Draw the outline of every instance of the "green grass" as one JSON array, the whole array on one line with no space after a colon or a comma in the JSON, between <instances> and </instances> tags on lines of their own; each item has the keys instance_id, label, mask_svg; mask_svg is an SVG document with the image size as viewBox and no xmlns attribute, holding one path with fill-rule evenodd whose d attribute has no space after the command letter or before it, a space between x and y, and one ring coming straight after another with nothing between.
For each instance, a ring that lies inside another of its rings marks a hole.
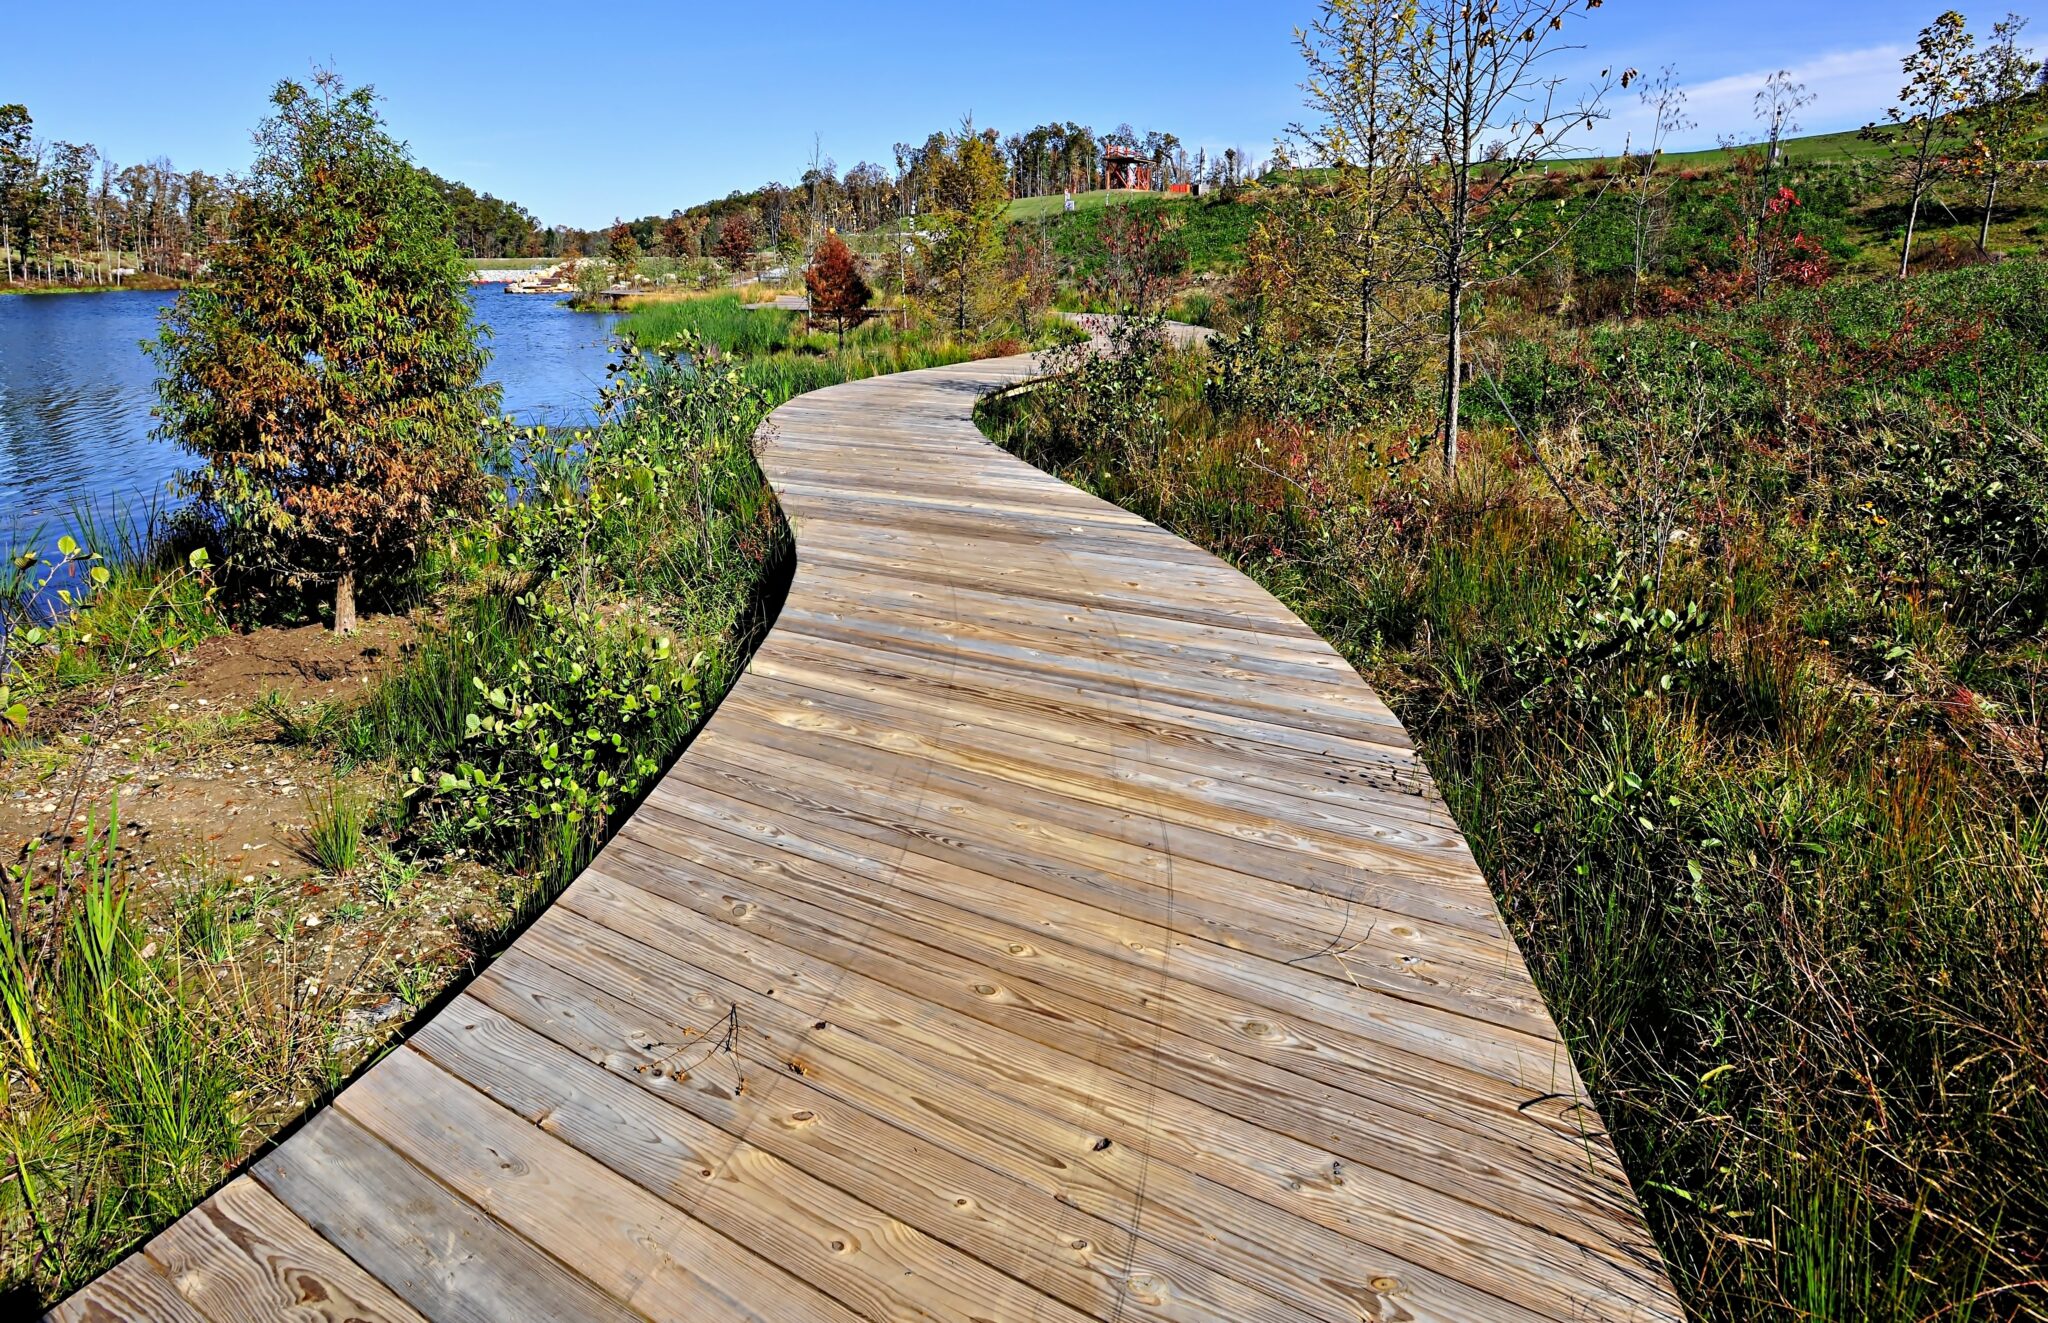
<instances>
[{"instance_id":1,"label":"green grass","mask_svg":"<svg viewBox=\"0 0 2048 1323\"><path fill-rule=\"evenodd\" d=\"M1113 205L1126 205L1139 200L1169 204L1194 200L1187 195L1172 195L1140 190L1092 190L1074 194L1076 213L1098 211ZM1064 214L1064 197L1060 193L1045 196L1017 198L1007 204L1005 215L1006 220L1043 219Z\"/></svg>"},{"instance_id":2,"label":"green grass","mask_svg":"<svg viewBox=\"0 0 2048 1323\"><path fill-rule=\"evenodd\" d=\"M153 292L174 291L184 287L184 282L154 275L127 277L117 283L91 284L50 284L30 283L0 284L0 295L45 295L115 293L139 291Z\"/></svg>"},{"instance_id":3,"label":"green grass","mask_svg":"<svg viewBox=\"0 0 2048 1323\"><path fill-rule=\"evenodd\" d=\"M655 347L666 343L686 332L696 334L727 353L751 356L788 348L801 337L799 314L780 309L746 309L737 294L724 293L698 298L688 298L649 304L626 314L615 331L642 346Z\"/></svg>"},{"instance_id":4,"label":"green grass","mask_svg":"<svg viewBox=\"0 0 2048 1323\"><path fill-rule=\"evenodd\" d=\"M336 780L330 782L321 794L308 804L310 821L305 834L305 849L312 861L329 876L343 877L353 872L362 855L368 816L362 798Z\"/></svg>"},{"instance_id":5,"label":"green grass","mask_svg":"<svg viewBox=\"0 0 2048 1323\"><path fill-rule=\"evenodd\" d=\"M1115 199L1115 205L1156 215L1172 224L1172 241L1184 253L1186 270L1196 275L1231 271L1242 263L1245 245L1259 214L1254 202L1220 197L1193 199L1146 193L1086 194L1097 199ZM1108 261L1101 230L1108 206L1102 201L1071 214L1062 212L1055 197L1053 208L1029 210L1012 221L1012 228L1038 225L1048 236L1061 269L1061 286L1068 291L1086 291L1098 283ZM1022 202L1039 202L1045 199L1026 199Z\"/></svg>"},{"instance_id":6,"label":"green grass","mask_svg":"<svg viewBox=\"0 0 2048 1323\"><path fill-rule=\"evenodd\" d=\"M561 259L541 257L501 257L491 258L474 257L463 259L472 270L534 270L553 265Z\"/></svg>"},{"instance_id":7,"label":"green grass","mask_svg":"<svg viewBox=\"0 0 2048 1323\"><path fill-rule=\"evenodd\" d=\"M47 960L38 954L39 933L18 914L0 913L0 1038L6 1046L5 1074L0 1077L0 1153L8 1167L0 1188L0 1282L44 1282L54 1297L105 1267L110 1247L124 1246L203 1196L243 1150L252 1096L281 1076L303 1077L312 1064L305 1015L322 1013L312 998L261 996L235 967L214 964L223 944L217 927L204 920L160 935L147 931L130 904L131 880L116 861L115 805L108 805L74 858L80 895Z\"/></svg>"},{"instance_id":8,"label":"green grass","mask_svg":"<svg viewBox=\"0 0 2048 1323\"><path fill-rule=\"evenodd\" d=\"M1864 138L1859 128L1841 131L1786 138L1780 142L1781 161L1792 165L1886 160L1892 150L1884 144ZM1747 147L1717 148L1666 152L1663 158L1670 165L1681 167L1726 166L1742 150L1768 151L1764 144ZM1617 158L1603 158L1578 158L1558 163L1564 165L1588 165L1599 159L1612 164ZM1957 139L1945 145L1947 150L1958 153L1966 149L1965 140Z\"/></svg>"},{"instance_id":9,"label":"green grass","mask_svg":"<svg viewBox=\"0 0 2048 1323\"><path fill-rule=\"evenodd\" d=\"M1781 160L1787 164L1834 163L1888 158L1889 150L1884 144L1862 138L1858 129L1787 138L1780 142ZM1768 151L1766 146L1758 143L1755 147L1717 148L1665 152L1662 158L1667 164L1678 167L1706 167L1727 165L1740 152L1746 150ZM1556 163L1560 166L1589 166L1598 161L1614 164L1618 157L1574 158Z\"/></svg>"}]
</instances>

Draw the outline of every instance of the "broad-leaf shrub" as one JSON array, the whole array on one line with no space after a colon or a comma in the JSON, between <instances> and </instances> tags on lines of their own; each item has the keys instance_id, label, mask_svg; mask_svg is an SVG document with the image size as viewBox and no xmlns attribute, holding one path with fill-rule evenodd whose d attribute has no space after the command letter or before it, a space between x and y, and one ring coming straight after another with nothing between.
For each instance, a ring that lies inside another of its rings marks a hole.
<instances>
[{"instance_id":1,"label":"broad-leaf shrub","mask_svg":"<svg viewBox=\"0 0 2048 1323\"><path fill-rule=\"evenodd\" d=\"M690 666L676 657L671 638L607 622L600 614L548 601L525 601L536 614L505 675L470 678L478 700L465 718L466 736L459 761L429 783L422 768L411 772L416 789L432 791L436 810L466 835L485 844L526 837L538 829L545 839L590 838L601 832L617 809L634 801L663 767L655 755L698 716L698 680Z\"/></svg>"}]
</instances>

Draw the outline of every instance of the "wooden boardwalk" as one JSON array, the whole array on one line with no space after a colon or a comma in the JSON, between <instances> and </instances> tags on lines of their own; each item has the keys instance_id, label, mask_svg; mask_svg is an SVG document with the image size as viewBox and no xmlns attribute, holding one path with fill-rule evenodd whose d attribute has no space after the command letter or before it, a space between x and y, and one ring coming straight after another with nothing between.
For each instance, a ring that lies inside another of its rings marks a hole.
<instances>
[{"instance_id":1,"label":"wooden boardwalk","mask_svg":"<svg viewBox=\"0 0 2048 1323\"><path fill-rule=\"evenodd\" d=\"M1334 652L1255 584L1177 538L1043 475L984 442L969 418L977 394L1033 370L1025 356L849 384L792 401L764 429L763 464L796 530L799 565L783 612L747 674L678 764L583 877L471 987L280 1147L55 1312L61 1319L726 1320L1398 1320L1681 1318L1632 1192L1463 840L1394 716Z\"/></svg>"}]
</instances>

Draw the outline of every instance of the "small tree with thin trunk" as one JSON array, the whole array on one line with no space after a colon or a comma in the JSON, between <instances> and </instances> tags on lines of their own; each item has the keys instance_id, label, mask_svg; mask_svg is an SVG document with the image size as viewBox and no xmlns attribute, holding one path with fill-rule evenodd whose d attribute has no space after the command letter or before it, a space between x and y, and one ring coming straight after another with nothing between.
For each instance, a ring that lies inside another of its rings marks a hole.
<instances>
[{"instance_id":1,"label":"small tree with thin trunk","mask_svg":"<svg viewBox=\"0 0 2048 1323\"><path fill-rule=\"evenodd\" d=\"M1374 356L1378 309L1386 289L1400 275L1394 232L1413 164L1413 109L1406 96L1404 57L1415 42L1416 7L1412 0L1324 0L1319 18L1295 35L1309 74L1302 86L1309 106L1321 115L1320 123L1290 129L1320 163L1336 170L1337 182L1328 222L1335 267L1329 281L1341 287L1329 301L1332 310L1355 327L1359 369L1370 370Z\"/></svg>"},{"instance_id":2,"label":"small tree with thin trunk","mask_svg":"<svg viewBox=\"0 0 2048 1323\"><path fill-rule=\"evenodd\" d=\"M1901 67L1908 80L1900 94L1900 104L1887 111L1886 124L1866 126L1862 136L1889 145L1898 161L1908 203L1907 221L1902 243L1899 276L1902 280L1909 272L1920 209L1934 181L1947 165L1938 149L1955 132L1957 115L1966 105L1974 63L1972 52L1974 41L1960 12L1946 11L1920 33L1915 49L1904 58Z\"/></svg>"},{"instance_id":3,"label":"small tree with thin trunk","mask_svg":"<svg viewBox=\"0 0 2048 1323\"><path fill-rule=\"evenodd\" d=\"M828 318L835 324L839 348L843 351L847 326L860 324L873 294L860 272L854 255L836 232L829 232L824 241L820 243L804 276L812 318Z\"/></svg>"},{"instance_id":4,"label":"small tree with thin trunk","mask_svg":"<svg viewBox=\"0 0 2048 1323\"><path fill-rule=\"evenodd\" d=\"M606 256L612 272L622 281L630 282L637 271L641 255L641 248L631 226L615 219L614 225L606 232Z\"/></svg>"},{"instance_id":5,"label":"small tree with thin trunk","mask_svg":"<svg viewBox=\"0 0 2048 1323\"><path fill-rule=\"evenodd\" d=\"M257 131L258 155L223 237L208 253L208 276L168 310L153 349L161 367L159 433L184 444L206 461L184 484L221 538L231 583L332 584L334 628L343 634L355 628L358 575L401 570L415 559L427 532L448 509L474 504L480 495L478 432L497 406L498 390L480 380L487 358L471 318L466 276L440 195L383 126L370 88L346 89L336 75L322 70L310 88L284 80L271 96L276 112Z\"/></svg>"},{"instance_id":6,"label":"small tree with thin trunk","mask_svg":"<svg viewBox=\"0 0 2048 1323\"><path fill-rule=\"evenodd\" d=\"M1665 222L1663 205L1673 185L1669 177L1657 174L1667 140L1695 127L1686 112L1686 95L1674 67L1668 65L1640 91L1640 99L1652 120L1642 152L1625 155L1626 170L1624 180L1630 207L1632 254L1630 306L1632 312L1640 307L1642 282L1661 242Z\"/></svg>"},{"instance_id":7,"label":"small tree with thin trunk","mask_svg":"<svg viewBox=\"0 0 2048 1323\"><path fill-rule=\"evenodd\" d=\"M929 289L950 312L954 330L964 333L988 316L1000 266L1002 218L1006 201L1007 169L990 131L977 132L969 119L956 135L934 134L925 148L926 196L932 210L919 212Z\"/></svg>"},{"instance_id":8,"label":"small tree with thin trunk","mask_svg":"<svg viewBox=\"0 0 2048 1323\"><path fill-rule=\"evenodd\" d=\"M0 280L12 282L14 256L18 243L14 222L18 214L26 210L36 180L37 166L33 144L33 121L25 105L16 103L0 105L0 257L6 265L0 267ZM23 280L28 279L27 260L23 258Z\"/></svg>"},{"instance_id":9,"label":"small tree with thin trunk","mask_svg":"<svg viewBox=\"0 0 2048 1323\"><path fill-rule=\"evenodd\" d=\"M1604 85L1574 99L1563 93L1563 78L1549 74L1558 57L1577 48L1566 43L1566 23L1600 7L1600 0L1422 0L1412 36L1405 41L1405 93L1420 158L1411 176L1410 209L1428 281L1442 297L1445 376L1441 425L1446 473L1456 472L1467 300L1474 287L1502 275L1521 247L1521 223L1534 196L1523 176L1542 160L1565 154L1572 134L1600 118ZM1624 88L1634 79L1632 70L1621 78Z\"/></svg>"},{"instance_id":10,"label":"small tree with thin trunk","mask_svg":"<svg viewBox=\"0 0 2048 1323\"><path fill-rule=\"evenodd\" d=\"M2045 68L2032 51L2017 44L2028 21L2013 13L1997 24L1973 66L1968 91L1970 105L1964 116L1973 148L1966 160L1967 170L1984 184L1978 243L1979 252L1988 254L1990 231L2002 182L2031 165L2026 147L2040 129L2048 106L2048 95L2033 91Z\"/></svg>"},{"instance_id":11,"label":"small tree with thin trunk","mask_svg":"<svg viewBox=\"0 0 2048 1323\"><path fill-rule=\"evenodd\" d=\"M1814 101L1815 97L1804 84L1795 80L1790 70L1780 69L1769 76L1753 100L1755 116L1768 125L1766 168L1775 170L1780 161L1782 140L1785 135L1799 133L1801 126L1793 117L1796 112Z\"/></svg>"},{"instance_id":12,"label":"small tree with thin trunk","mask_svg":"<svg viewBox=\"0 0 2048 1323\"><path fill-rule=\"evenodd\" d=\"M1051 306L1058 292L1059 264L1049 235L1044 225L1024 224L1012 228L1005 251L1004 275L1012 294L1016 319L1021 329L1028 335L1035 333L1046 309Z\"/></svg>"}]
</instances>

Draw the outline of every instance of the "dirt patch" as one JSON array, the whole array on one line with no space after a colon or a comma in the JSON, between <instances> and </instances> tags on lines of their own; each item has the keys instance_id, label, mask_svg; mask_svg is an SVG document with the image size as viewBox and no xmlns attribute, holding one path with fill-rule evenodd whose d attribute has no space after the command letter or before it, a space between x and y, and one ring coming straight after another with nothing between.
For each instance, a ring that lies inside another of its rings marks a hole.
<instances>
[{"instance_id":1,"label":"dirt patch","mask_svg":"<svg viewBox=\"0 0 2048 1323\"><path fill-rule=\"evenodd\" d=\"M356 635L344 639L319 624L290 629L265 629L208 640L195 648L191 657L171 674L172 685L188 701L205 700L210 704L249 704L273 692L289 703L326 701L359 693L397 660L419 632L413 620L394 616L368 619Z\"/></svg>"},{"instance_id":2,"label":"dirt patch","mask_svg":"<svg viewBox=\"0 0 2048 1323\"><path fill-rule=\"evenodd\" d=\"M208 639L165 673L74 692L65 704L64 734L21 749L0 764L0 846L13 859L31 842L73 838L118 795L126 855L154 866L179 860L198 866L248 864L254 856L291 858L315 797L332 787L334 776L325 759L303 757L276 744L277 725L256 710L267 699L293 709L362 695L382 672L399 660L418 628L402 616L373 619L356 636L341 639L320 626L261 630ZM264 839L245 849L233 845L235 836ZM288 874L308 869L281 862ZM364 784L353 793L374 793Z\"/></svg>"},{"instance_id":3,"label":"dirt patch","mask_svg":"<svg viewBox=\"0 0 2048 1323\"><path fill-rule=\"evenodd\" d=\"M118 806L116 849L130 883L130 904L152 934L211 947L294 997L309 987L331 1002L326 1021L347 1035L381 1037L469 965L519 889L519 882L457 858L430 869L410 865L379 845L380 825L402 790L398 769L369 765L341 774L328 754L282 743L273 703L295 711L359 697L405 654L420 626L402 617L378 617L345 640L318 626L260 630L206 640L167 672L73 694L64 733L17 746L0 761L0 862L53 861L64 847L75 847ZM336 796L360 808L368 824L358 864L338 875L322 866L309 846L309 827Z\"/></svg>"}]
</instances>

